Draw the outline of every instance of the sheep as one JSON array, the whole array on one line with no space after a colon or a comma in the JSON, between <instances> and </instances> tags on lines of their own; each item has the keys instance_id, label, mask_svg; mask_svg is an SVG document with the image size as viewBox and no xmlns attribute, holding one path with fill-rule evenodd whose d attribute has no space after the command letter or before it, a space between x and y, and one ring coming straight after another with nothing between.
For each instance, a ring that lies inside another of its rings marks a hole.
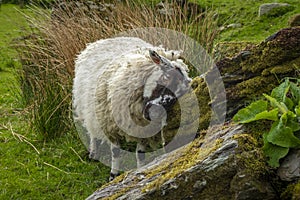
<instances>
[{"instance_id":1,"label":"sheep","mask_svg":"<svg viewBox=\"0 0 300 200\"><path fill-rule=\"evenodd\" d=\"M161 47L156 47L136 37L114 37L116 38L102 39L90 44L78 56L75 63L75 75L73 89L73 99L74 121L86 130L90 137L89 146L90 158L96 158L101 156L97 149L97 141L109 141L111 144L111 151L112 155L111 162L110 180L114 179L119 173L120 151L120 143L124 141L133 141L137 143L136 152L137 168L144 165L146 147L157 148L158 144L157 140L160 130L166 125L167 111L172 108L177 99L186 93L190 90L189 84L191 80L188 75L188 67L180 58L180 51L168 51ZM159 136L162 141L164 136Z\"/></svg>"}]
</instances>

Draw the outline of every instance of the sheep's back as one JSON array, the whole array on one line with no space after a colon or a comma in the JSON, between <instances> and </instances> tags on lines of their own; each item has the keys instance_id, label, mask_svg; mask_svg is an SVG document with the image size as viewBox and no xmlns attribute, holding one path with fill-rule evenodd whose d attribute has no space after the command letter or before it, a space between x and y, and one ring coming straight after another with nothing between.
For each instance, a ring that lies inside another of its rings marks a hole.
<instances>
[{"instance_id":1,"label":"sheep's back","mask_svg":"<svg viewBox=\"0 0 300 200\"><path fill-rule=\"evenodd\" d=\"M100 40L88 45L86 49L78 56L75 66L75 75L73 89L74 122L81 126L88 132L79 134L88 134L91 138L106 139L104 132L111 134L115 131L115 127L111 126L112 120L110 116L111 110L111 106L107 100L108 90L108 81L114 74L120 66L111 64L123 55L131 52L135 52L142 48L151 48L151 45L137 38L119 37L121 38L116 38ZM99 94L100 98L96 100L95 96L96 88ZM96 116L95 110L97 110L98 116Z\"/></svg>"}]
</instances>

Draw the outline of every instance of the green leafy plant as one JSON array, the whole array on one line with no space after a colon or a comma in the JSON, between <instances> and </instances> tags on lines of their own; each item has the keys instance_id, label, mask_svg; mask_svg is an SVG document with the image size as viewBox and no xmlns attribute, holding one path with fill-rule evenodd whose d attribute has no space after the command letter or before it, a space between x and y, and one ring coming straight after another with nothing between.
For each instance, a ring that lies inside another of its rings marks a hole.
<instances>
[{"instance_id":1,"label":"green leafy plant","mask_svg":"<svg viewBox=\"0 0 300 200\"><path fill-rule=\"evenodd\" d=\"M300 132L300 79L296 79L293 83L290 78L286 78L284 82L272 90L271 95L263 94L266 100L259 100L252 103L247 107L242 109L233 117L233 121L244 124L259 120L269 120L273 121L270 131L263 135L263 139L264 143L263 150L266 156L269 157L268 163L273 167L279 167L279 160L287 155L290 148L300 148L300 138L299 140Z\"/></svg>"}]
</instances>

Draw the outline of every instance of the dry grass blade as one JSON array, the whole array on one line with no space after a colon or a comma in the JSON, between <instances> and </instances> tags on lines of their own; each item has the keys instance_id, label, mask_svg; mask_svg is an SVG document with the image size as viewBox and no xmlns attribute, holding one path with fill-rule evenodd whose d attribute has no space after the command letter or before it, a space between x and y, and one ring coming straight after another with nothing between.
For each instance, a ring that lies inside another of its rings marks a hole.
<instances>
[{"instance_id":1,"label":"dry grass blade","mask_svg":"<svg viewBox=\"0 0 300 200\"><path fill-rule=\"evenodd\" d=\"M43 162L44 165L45 163L45 165L55 169L68 175L73 174L80 174L78 173L67 172L53 165L46 162Z\"/></svg>"},{"instance_id":2,"label":"dry grass blade","mask_svg":"<svg viewBox=\"0 0 300 200\"><path fill-rule=\"evenodd\" d=\"M75 150L74 148L70 147L70 148L76 155L80 160L82 163L86 163L81 157Z\"/></svg>"},{"instance_id":3,"label":"dry grass blade","mask_svg":"<svg viewBox=\"0 0 300 200\"><path fill-rule=\"evenodd\" d=\"M39 150L30 142L29 142L28 138L27 138L23 135L16 133L13 129L11 124L9 122L7 127L6 125L1 125L1 126L4 130L8 130L13 136L16 139L22 142L24 142L30 145L37 153L38 154L40 154Z\"/></svg>"}]
</instances>

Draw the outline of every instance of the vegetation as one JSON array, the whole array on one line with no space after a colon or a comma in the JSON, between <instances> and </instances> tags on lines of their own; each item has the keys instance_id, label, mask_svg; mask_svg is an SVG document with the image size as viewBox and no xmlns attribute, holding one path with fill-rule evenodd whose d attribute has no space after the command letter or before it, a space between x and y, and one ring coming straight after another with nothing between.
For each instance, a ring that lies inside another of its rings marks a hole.
<instances>
[{"instance_id":1,"label":"vegetation","mask_svg":"<svg viewBox=\"0 0 300 200\"><path fill-rule=\"evenodd\" d=\"M20 37L20 33L19 28L25 26L25 20L20 12L18 7L11 5L2 5L0 13L1 26L0 31L0 41L1 45L0 52L0 137L0 155L1 159L0 182L0 199L81 199L89 195L98 187L107 181L109 174L109 168L87 158L86 148L82 144L77 135L70 132L61 137L45 142L43 138L35 132L29 130L30 121L26 120L31 108L23 108L22 102L19 97L19 91L18 82L16 78L16 70L20 69L20 65L17 59L17 54L11 46L14 39ZM29 16L32 12L26 9L21 11Z\"/></svg>"},{"instance_id":2,"label":"vegetation","mask_svg":"<svg viewBox=\"0 0 300 200\"><path fill-rule=\"evenodd\" d=\"M215 42L236 41L259 42L280 29L286 27L289 17L300 12L298 0L290 0L284 1L293 5L293 10L283 13L278 16L274 15L258 18L258 6L264 1L259 1L205 0L198 3L206 10L206 18L201 17L196 20L191 20L182 12L179 17L163 18L157 17L153 8L137 4L132 5L120 4L109 22L96 13L91 12L87 13L75 7L76 13L72 18L67 14L74 13L74 7L66 10L59 8L56 14L51 16L49 11L35 7L20 10L16 5L3 4L0 9L0 155L1 159L0 182L0 199L83 199L93 192L97 188L106 182L109 174L109 168L87 158L87 151L76 134L72 123L71 102L70 92L72 87L73 67L75 55L83 49L86 43L110 36L133 27L164 27L187 33L211 50ZM227 28L219 34L219 26L225 26L234 23L241 23L241 28ZM159 1L147 1L155 4ZM196 31L189 28L200 28Z\"/></svg>"},{"instance_id":3,"label":"vegetation","mask_svg":"<svg viewBox=\"0 0 300 200\"><path fill-rule=\"evenodd\" d=\"M275 1L266 1L262 0L258 1L252 0L248 1L218 0L204 0L199 2L202 7L208 7L212 6L215 10L216 9L219 16L219 25L225 27L230 24L240 24L241 26L237 28L230 27L221 32L221 36L218 40L224 42L235 41L260 42L264 40L269 36L275 33L279 30L283 28L288 27L288 22L290 17L300 12L299 4L297 0L278 0L274 2L279 3L287 3L291 5L291 9L286 12L279 9L273 12L269 15L264 16L260 17L258 15L259 6L264 3L270 3Z\"/></svg>"},{"instance_id":4,"label":"vegetation","mask_svg":"<svg viewBox=\"0 0 300 200\"><path fill-rule=\"evenodd\" d=\"M240 110L233 118L234 121L244 124L259 120L269 120L273 121L270 131L263 136L264 144L263 150L266 156L269 157L269 162L270 166L275 167L279 167L279 160L287 155L290 148L300 148L300 141L299 137L300 123L300 79L297 79L295 83L291 82L288 78L280 85L272 90L271 96L264 94L264 96L267 101L263 100L259 100L252 103L248 106Z\"/></svg>"}]
</instances>

